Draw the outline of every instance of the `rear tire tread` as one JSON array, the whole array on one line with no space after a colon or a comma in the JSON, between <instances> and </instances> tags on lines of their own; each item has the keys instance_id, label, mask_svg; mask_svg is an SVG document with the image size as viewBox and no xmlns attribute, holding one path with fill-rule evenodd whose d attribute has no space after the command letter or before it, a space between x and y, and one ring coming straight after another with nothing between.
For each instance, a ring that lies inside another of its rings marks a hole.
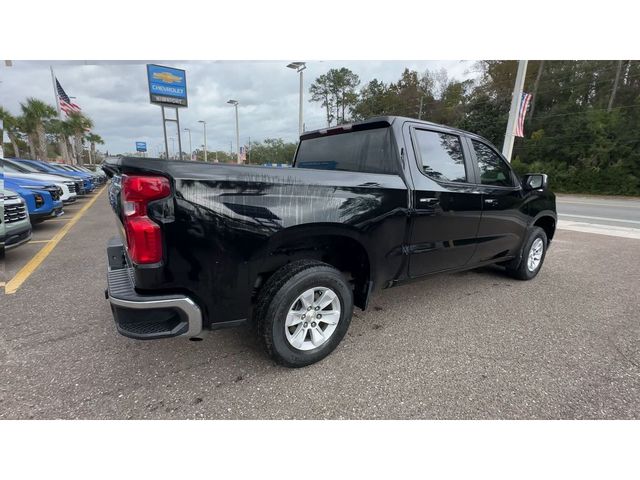
<instances>
[{"instance_id":1,"label":"rear tire tread","mask_svg":"<svg viewBox=\"0 0 640 480\"><path fill-rule=\"evenodd\" d=\"M271 330L272 326L272 322L266 321L266 315L272 300L277 293L292 277L305 270L316 267L322 266L334 268L327 264L316 260L300 260L288 264L276 271L267 281L259 293L254 312L254 317L257 323L258 333L262 339L269 355L274 358Z\"/></svg>"}]
</instances>

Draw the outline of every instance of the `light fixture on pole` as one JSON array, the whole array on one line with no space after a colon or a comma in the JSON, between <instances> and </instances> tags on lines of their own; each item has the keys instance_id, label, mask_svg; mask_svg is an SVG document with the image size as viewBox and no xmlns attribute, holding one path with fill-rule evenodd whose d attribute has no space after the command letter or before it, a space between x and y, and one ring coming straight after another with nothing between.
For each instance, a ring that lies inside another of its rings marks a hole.
<instances>
[{"instance_id":1,"label":"light fixture on pole","mask_svg":"<svg viewBox=\"0 0 640 480\"><path fill-rule=\"evenodd\" d=\"M237 163L240 164L241 162L240 154L239 137L239 129L238 110L238 106L239 102L236 100L230 99L227 103L234 106L235 108L236 130L236 136L237 158Z\"/></svg>"},{"instance_id":2,"label":"light fixture on pole","mask_svg":"<svg viewBox=\"0 0 640 480\"><path fill-rule=\"evenodd\" d=\"M193 160L193 152L192 145L191 132L190 128L184 128L184 130L188 132L189 140L189 145L190 155L189 159L192 160Z\"/></svg>"},{"instance_id":3,"label":"light fixture on pole","mask_svg":"<svg viewBox=\"0 0 640 480\"><path fill-rule=\"evenodd\" d=\"M199 120L198 122L203 124L204 145L204 161L207 162L207 144L206 125L206 121L202 120Z\"/></svg>"},{"instance_id":4,"label":"light fixture on pole","mask_svg":"<svg viewBox=\"0 0 640 480\"><path fill-rule=\"evenodd\" d=\"M302 135L304 127L303 124L303 72L306 68L306 62L293 62L289 64L286 67L295 70L299 73L299 84L300 82L299 91L299 135Z\"/></svg>"}]
</instances>

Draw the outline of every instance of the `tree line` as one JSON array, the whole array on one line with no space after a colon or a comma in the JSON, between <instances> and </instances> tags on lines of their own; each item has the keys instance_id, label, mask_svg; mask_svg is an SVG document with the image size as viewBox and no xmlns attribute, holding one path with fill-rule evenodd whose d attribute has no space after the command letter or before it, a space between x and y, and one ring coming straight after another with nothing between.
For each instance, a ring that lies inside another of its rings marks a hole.
<instances>
[{"instance_id":1,"label":"tree line","mask_svg":"<svg viewBox=\"0 0 640 480\"><path fill-rule=\"evenodd\" d=\"M34 98L27 98L20 106L21 113L16 117L0 105L0 117L5 132L9 139L9 143L4 145L5 156L10 157L37 159L45 161L60 158L79 164L84 163L84 141L90 145L89 159L96 160L96 145L104 143L103 139L97 134L90 131L93 126L93 121L84 114L77 112L72 112L63 120L59 119L55 107L41 100Z\"/></svg>"},{"instance_id":2,"label":"tree line","mask_svg":"<svg viewBox=\"0 0 640 480\"><path fill-rule=\"evenodd\" d=\"M640 61L529 61L524 90L534 95L525 120L525 137L515 139L512 164L517 172L539 171L549 173L551 186L557 191L608 194L640 195ZM327 125L335 125L381 115L400 115L461 128L484 136L500 148L503 142L517 67L517 61L481 61L474 64L476 79L461 80L450 78L445 70L420 72L405 69L397 81L388 83L374 79L361 86L359 76L347 68L333 69L315 79L309 90L311 101L319 103L325 110Z\"/></svg>"}]
</instances>

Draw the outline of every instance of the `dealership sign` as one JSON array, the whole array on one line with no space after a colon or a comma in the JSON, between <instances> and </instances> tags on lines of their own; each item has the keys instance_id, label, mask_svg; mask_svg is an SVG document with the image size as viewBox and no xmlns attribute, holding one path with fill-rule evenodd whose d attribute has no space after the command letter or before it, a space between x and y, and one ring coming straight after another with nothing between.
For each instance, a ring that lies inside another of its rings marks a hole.
<instances>
[{"instance_id":1,"label":"dealership sign","mask_svg":"<svg viewBox=\"0 0 640 480\"><path fill-rule=\"evenodd\" d=\"M147 146L146 142L136 142L136 151L139 152L146 152L147 150Z\"/></svg>"},{"instance_id":2,"label":"dealership sign","mask_svg":"<svg viewBox=\"0 0 640 480\"><path fill-rule=\"evenodd\" d=\"M188 103L187 98L186 74L184 70L152 64L147 64L147 70L148 84L151 103L173 107L187 107Z\"/></svg>"}]
</instances>

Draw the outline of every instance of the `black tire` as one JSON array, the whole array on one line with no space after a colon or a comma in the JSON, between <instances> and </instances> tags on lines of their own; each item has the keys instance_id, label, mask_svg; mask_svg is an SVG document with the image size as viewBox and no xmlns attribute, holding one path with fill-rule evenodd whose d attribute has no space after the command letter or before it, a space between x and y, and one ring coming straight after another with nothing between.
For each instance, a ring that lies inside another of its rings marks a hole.
<instances>
[{"instance_id":1,"label":"black tire","mask_svg":"<svg viewBox=\"0 0 640 480\"><path fill-rule=\"evenodd\" d=\"M537 275L542 267L546 256L548 241L545 231L539 227L533 227L530 231L529 235L523 246L520 262L516 265L511 264L506 267L507 273L514 278L521 280L531 280ZM528 266L528 259L531 248L536 239L541 239L543 247L542 255L539 264L531 271Z\"/></svg>"},{"instance_id":2,"label":"black tire","mask_svg":"<svg viewBox=\"0 0 640 480\"><path fill-rule=\"evenodd\" d=\"M318 362L328 355L337 347L349 328L353 310L353 293L350 285L341 273L330 265L318 261L304 260L291 263L274 273L265 284L258 297L254 315L260 335L268 353L276 362L288 367L298 368ZM310 350L299 350L288 342L285 332L285 321L291 305L304 291L315 287L330 288L340 300L340 317L338 323L330 337L321 345Z\"/></svg>"}]
</instances>

